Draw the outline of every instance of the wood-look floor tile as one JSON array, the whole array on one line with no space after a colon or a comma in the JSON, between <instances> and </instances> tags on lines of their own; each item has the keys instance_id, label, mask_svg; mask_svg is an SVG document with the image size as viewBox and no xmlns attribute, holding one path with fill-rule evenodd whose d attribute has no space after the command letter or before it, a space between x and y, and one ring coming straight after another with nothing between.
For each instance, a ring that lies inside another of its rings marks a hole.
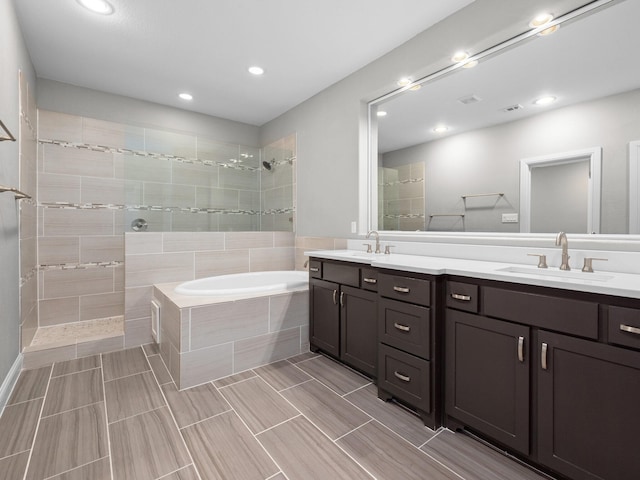
<instances>
[{"instance_id":1,"label":"wood-look floor tile","mask_svg":"<svg viewBox=\"0 0 640 480\"><path fill-rule=\"evenodd\" d=\"M161 480L200 480L193 465L190 465L184 468L162 478Z\"/></svg>"},{"instance_id":2,"label":"wood-look floor tile","mask_svg":"<svg viewBox=\"0 0 640 480\"><path fill-rule=\"evenodd\" d=\"M37 369L31 370L23 370L20 374L12 393L6 405L9 405L42 397L45 395L51 371L51 365Z\"/></svg>"},{"instance_id":3,"label":"wood-look floor tile","mask_svg":"<svg viewBox=\"0 0 640 480\"><path fill-rule=\"evenodd\" d=\"M185 439L201 477L205 479L223 479L262 480L277 473L279 469L234 412L228 412L188 427L182 430Z\"/></svg>"},{"instance_id":4,"label":"wood-look floor tile","mask_svg":"<svg viewBox=\"0 0 640 480\"><path fill-rule=\"evenodd\" d=\"M431 480L460 480L460 477L437 462L420 450L407 442L376 421L372 421L338 440L337 444L343 448L354 459L376 478L401 478L405 480L423 480L427 478Z\"/></svg>"},{"instance_id":5,"label":"wood-look floor tile","mask_svg":"<svg viewBox=\"0 0 640 480\"><path fill-rule=\"evenodd\" d=\"M102 375L101 369L95 369L52 378L48 390L42 415L47 416L59 413L79 407L103 401L104 396L103 392Z\"/></svg>"},{"instance_id":6,"label":"wood-look floor tile","mask_svg":"<svg viewBox=\"0 0 640 480\"><path fill-rule=\"evenodd\" d=\"M345 434L371 420L371 418L331 390L315 380L307 382L284 391L280 393L299 410L317 427L333 440L335 440Z\"/></svg>"},{"instance_id":7,"label":"wood-look floor tile","mask_svg":"<svg viewBox=\"0 0 640 480\"><path fill-rule=\"evenodd\" d=\"M112 455L113 479L126 480L154 479L173 472L190 464L190 459L181 437L167 407L158 409L132 417L109 425Z\"/></svg>"},{"instance_id":8,"label":"wood-look floor tile","mask_svg":"<svg viewBox=\"0 0 640 480\"><path fill-rule=\"evenodd\" d=\"M109 455L107 438L105 412L103 402L83 407L41 419L27 474L27 480L38 480L59 474Z\"/></svg>"},{"instance_id":9,"label":"wood-look floor tile","mask_svg":"<svg viewBox=\"0 0 640 480\"><path fill-rule=\"evenodd\" d=\"M106 382L105 383L105 393L108 419L110 423L158 408L166 405L165 401L155 379L151 371L129 376Z\"/></svg>"},{"instance_id":10,"label":"wood-look floor tile","mask_svg":"<svg viewBox=\"0 0 640 480\"><path fill-rule=\"evenodd\" d=\"M372 382L344 366L323 356L320 356L311 360L298 363L297 366L322 383L341 395L354 391L354 390Z\"/></svg>"},{"instance_id":11,"label":"wood-look floor tile","mask_svg":"<svg viewBox=\"0 0 640 480\"><path fill-rule=\"evenodd\" d=\"M287 480L286 476L281 472L271 477L270 476L268 480Z\"/></svg>"},{"instance_id":12,"label":"wood-look floor tile","mask_svg":"<svg viewBox=\"0 0 640 480\"><path fill-rule=\"evenodd\" d=\"M160 352L159 345L155 343L149 343L151 344L146 344L142 346L145 353L148 357L159 354Z\"/></svg>"},{"instance_id":13,"label":"wood-look floor tile","mask_svg":"<svg viewBox=\"0 0 640 480\"><path fill-rule=\"evenodd\" d=\"M86 357L54 363L52 377L55 377L92 369L100 367L100 355L95 355Z\"/></svg>"},{"instance_id":14,"label":"wood-look floor tile","mask_svg":"<svg viewBox=\"0 0 640 480\"><path fill-rule=\"evenodd\" d=\"M424 425L418 416L411 413L393 402L386 402L377 398L377 387L372 384L355 391L343 397L352 403L414 445L419 447L434 436L435 432Z\"/></svg>"},{"instance_id":15,"label":"wood-look floor tile","mask_svg":"<svg viewBox=\"0 0 640 480\"><path fill-rule=\"evenodd\" d=\"M298 411L293 407L259 377L257 377L224 388L220 391L253 433L257 433L299 415Z\"/></svg>"},{"instance_id":16,"label":"wood-look floor tile","mask_svg":"<svg viewBox=\"0 0 640 480\"><path fill-rule=\"evenodd\" d=\"M285 360L283 360L254 369L254 371L275 389L278 391L300 384L311 379L311 377Z\"/></svg>"},{"instance_id":17,"label":"wood-look floor tile","mask_svg":"<svg viewBox=\"0 0 640 480\"><path fill-rule=\"evenodd\" d=\"M533 471L515 462L466 435L444 430L422 447L422 450L446 465L466 479L473 480L540 480L544 478Z\"/></svg>"},{"instance_id":18,"label":"wood-look floor tile","mask_svg":"<svg viewBox=\"0 0 640 480\"><path fill-rule=\"evenodd\" d=\"M209 383L181 391L178 391L173 382L162 386L163 391L178 425L181 428L230 410L231 406L211 383Z\"/></svg>"},{"instance_id":19,"label":"wood-look floor tile","mask_svg":"<svg viewBox=\"0 0 640 480\"><path fill-rule=\"evenodd\" d=\"M51 478L46 480L111 480L111 470L109 456L96 461L69 471L57 476Z\"/></svg>"},{"instance_id":20,"label":"wood-look floor tile","mask_svg":"<svg viewBox=\"0 0 640 480\"><path fill-rule=\"evenodd\" d=\"M23 480L29 456L29 450L15 455L0 459L0 470L3 480Z\"/></svg>"},{"instance_id":21,"label":"wood-look floor tile","mask_svg":"<svg viewBox=\"0 0 640 480\"><path fill-rule=\"evenodd\" d=\"M42 398L13 405L6 407L0 419L0 458L16 454L23 451L31 448L39 417L43 399Z\"/></svg>"},{"instance_id":22,"label":"wood-look floor tile","mask_svg":"<svg viewBox=\"0 0 640 480\"><path fill-rule=\"evenodd\" d=\"M156 377L158 384L163 385L167 383L173 382L172 378L160 355L154 355L148 357L149 363Z\"/></svg>"},{"instance_id":23,"label":"wood-look floor tile","mask_svg":"<svg viewBox=\"0 0 640 480\"><path fill-rule=\"evenodd\" d=\"M368 474L305 418L300 416L259 434L257 437L288 478L309 480L314 479L322 480L331 479L372 479ZM402 478L397 476L389 476L388 478Z\"/></svg>"},{"instance_id":24,"label":"wood-look floor tile","mask_svg":"<svg viewBox=\"0 0 640 480\"><path fill-rule=\"evenodd\" d=\"M289 358L286 360L294 364L307 360L308 360L321 356L317 353L311 352L305 352L298 355Z\"/></svg>"},{"instance_id":25,"label":"wood-look floor tile","mask_svg":"<svg viewBox=\"0 0 640 480\"><path fill-rule=\"evenodd\" d=\"M215 380L213 383L217 388L221 388L227 386L243 381L256 376L256 373L251 370L246 371L242 372Z\"/></svg>"},{"instance_id":26,"label":"wood-look floor tile","mask_svg":"<svg viewBox=\"0 0 640 480\"><path fill-rule=\"evenodd\" d=\"M104 376L105 381L111 380L151 370L145 354L141 347L137 347L131 349L123 350L102 355L103 362Z\"/></svg>"}]
</instances>

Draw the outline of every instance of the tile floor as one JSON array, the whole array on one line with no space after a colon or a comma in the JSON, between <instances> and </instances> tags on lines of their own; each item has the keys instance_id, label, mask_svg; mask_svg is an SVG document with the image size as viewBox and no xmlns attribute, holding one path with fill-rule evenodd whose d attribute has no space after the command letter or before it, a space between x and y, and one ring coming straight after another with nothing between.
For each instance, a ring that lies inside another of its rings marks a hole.
<instances>
[{"instance_id":1,"label":"tile floor","mask_svg":"<svg viewBox=\"0 0 640 480\"><path fill-rule=\"evenodd\" d=\"M122 479L150 480L269 479L393 479L540 480L544 478L465 436L445 430L435 432L423 426L419 419L396 405L378 400L375 386L356 373L324 357L308 353L180 392L174 386L155 346L148 346L58 363L41 369L23 371L0 420L0 477L5 480L91 480Z\"/></svg>"}]
</instances>

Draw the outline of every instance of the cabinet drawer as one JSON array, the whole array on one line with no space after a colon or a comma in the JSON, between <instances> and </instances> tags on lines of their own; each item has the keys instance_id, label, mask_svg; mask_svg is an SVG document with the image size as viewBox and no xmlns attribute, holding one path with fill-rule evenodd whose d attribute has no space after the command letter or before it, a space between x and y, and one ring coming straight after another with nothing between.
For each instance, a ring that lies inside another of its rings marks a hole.
<instances>
[{"instance_id":1,"label":"cabinet drawer","mask_svg":"<svg viewBox=\"0 0 640 480\"><path fill-rule=\"evenodd\" d=\"M379 303L378 325L379 341L425 359L430 359L430 308L387 299L381 299Z\"/></svg>"},{"instance_id":2,"label":"cabinet drawer","mask_svg":"<svg viewBox=\"0 0 640 480\"><path fill-rule=\"evenodd\" d=\"M568 333L592 339L598 339L598 304L590 302L509 290L491 287L482 287L482 302L484 315L545 328L556 331Z\"/></svg>"},{"instance_id":3,"label":"cabinet drawer","mask_svg":"<svg viewBox=\"0 0 640 480\"><path fill-rule=\"evenodd\" d=\"M362 288L367 290L374 291L378 292L378 271L374 269L366 268L361 268L361 282Z\"/></svg>"},{"instance_id":4,"label":"cabinet drawer","mask_svg":"<svg viewBox=\"0 0 640 480\"><path fill-rule=\"evenodd\" d=\"M359 287L360 277L360 268L352 265L346 264L327 262L322 262L322 275L324 280L355 287Z\"/></svg>"},{"instance_id":5,"label":"cabinet drawer","mask_svg":"<svg viewBox=\"0 0 640 480\"><path fill-rule=\"evenodd\" d=\"M430 363L424 360L385 345L379 345L379 388L391 394L428 414L431 410L430 385Z\"/></svg>"},{"instance_id":6,"label":"cabinet drawer","mask_svg":"<svg viewBox=\"0 0 640 480\"><path fill-rule=\"evenodd\" d=\"M640 310L614 306L610 306L609 311L608 334L609 342L625 346L633 347L640 350Z\"/></svg>"},{"instance_id":7,"label":"cabinet drawer","mask_svg":"<svg viewBox=\"0 0 640 480\"><path fill-rule=\"evenodd\" d=\"M311 278L315 278L320 279L322 278L322 262L317 260L310 260L309 263L309 273Z\"/></svg>"},{"instance_id":8,"label":"cabinet drawer","mask_svg":"<svg viewBox=\"0 0 640 480\"><path fill-rule=\"evenodd\" d=\"M421 305L430 306L430 299L431 282L427 280L387 274L379 274L379 293L383 296Z\"/></svg>"},{"instance_id":9,"label":"cabinet drawer","mask_svg":"<svg viewBox=\"0 0 640 480\"><path fill-rule=\"evenodd\" d=\"M464 283L451 281L448 281L446 287L446 306L448 307L475 313L478 312L478 285Z\"/></svg>"}]
</instances>

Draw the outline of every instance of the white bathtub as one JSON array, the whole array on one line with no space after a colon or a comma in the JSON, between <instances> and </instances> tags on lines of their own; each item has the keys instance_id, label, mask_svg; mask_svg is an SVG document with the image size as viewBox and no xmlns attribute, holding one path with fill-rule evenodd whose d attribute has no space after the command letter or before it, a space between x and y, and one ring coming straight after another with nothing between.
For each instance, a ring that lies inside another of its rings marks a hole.
<instances>
[{"instance_id":1,"label":"white bathtub","mask_svg":"<svg viewBox=\"0 0 640 480\"><path fill-rule=\"evenodd\" d=\"M209 277L182 283L175 288L175 292L182 295L203 296L224 296L247 295L279 291L292 291L307 288L308 284L308 273L304 271L267 271L225 275L213 277Z\"/></svg>"}]
</instances>

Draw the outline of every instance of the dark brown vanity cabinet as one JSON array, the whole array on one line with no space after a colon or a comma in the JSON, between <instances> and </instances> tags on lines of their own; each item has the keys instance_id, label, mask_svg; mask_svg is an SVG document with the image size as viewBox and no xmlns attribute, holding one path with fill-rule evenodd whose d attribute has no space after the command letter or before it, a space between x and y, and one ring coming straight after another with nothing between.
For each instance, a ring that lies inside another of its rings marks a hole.
<instances>
[{"instance_id":1,"label":"dark brown vanity cabinet","mask_svg":"<svg viewBox=\"0 0 640 480\"><path fill-rule=\"evenodd\" d=\"M636 301L605 296L489 281L459 281L448 281L446 290L445 367L445 408L447 426L466 428L547 469L575 480L616 480L640 478L640 414L640 352L631 346L640 347L640 332L632 334L634 322L640 322L640 310L612 303L640 304ZM618 332L628 334L621 338Z\"/></svg>"},{"instance_id":2,"label":"dark brown vanity cabinet","mask_svg":"<svg viewBox=\"0 0 640 480\"><path fill-rule=\"evenodd\" d=\"M311 260L310 265L310 343L312 352L321 350L372 377L376 377L377 347L377 332L376 328L377 308L377 273L373 270L352 263ZM367 286L367 290L359 288L361 283Z\"/></svg>"},{"instance_id":3,"label":"dark brown vanity cabinet","mask_svg":"<svg viewBox=\"0 0 640 480\"><path fill-rule=\"evenodd\" d=\"M437 386L439 377L437 357L440 346L437 341L436 314L437 282L434 278L421 275L387 271L379 274L378 336L380 344L378 348L378 394L380 398L386 400L397 398L416 410L425 424L434 428L440 425L438 402L439 398Z\"/></svg>"}]
</instances>

